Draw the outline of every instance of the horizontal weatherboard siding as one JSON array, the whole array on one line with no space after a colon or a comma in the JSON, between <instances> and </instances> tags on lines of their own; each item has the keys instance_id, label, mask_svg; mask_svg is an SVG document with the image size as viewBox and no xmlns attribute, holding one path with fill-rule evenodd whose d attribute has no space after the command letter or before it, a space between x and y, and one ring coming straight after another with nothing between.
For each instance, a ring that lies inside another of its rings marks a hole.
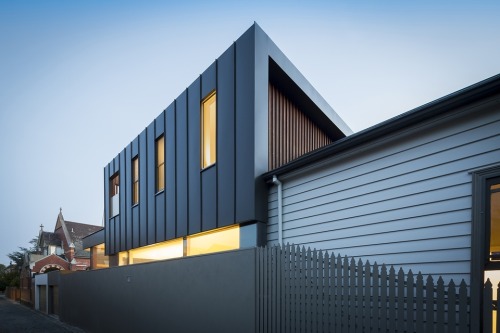
<instances>
[{"instance_id":1,"label":"horizontal weatherboard siding","mask_svg":"<svg viewBox=\"0 0 500 333\"><path fill-rule=\"evenodd\" d=\"M445 116L392 134L319 162L304 170L280 177L283 184L283 242L330 251L343 255L358 257L371 262L400 266L427 274L443 275L445 279L470 282L470 267L472 188L470 171L500 162L500 115L497 105L491 104L458 111L455 117ZM276 187L270 188L268 206L268 244L276 243L278 235L277 218L277 196Z\"/></svg>"}]
</instances>

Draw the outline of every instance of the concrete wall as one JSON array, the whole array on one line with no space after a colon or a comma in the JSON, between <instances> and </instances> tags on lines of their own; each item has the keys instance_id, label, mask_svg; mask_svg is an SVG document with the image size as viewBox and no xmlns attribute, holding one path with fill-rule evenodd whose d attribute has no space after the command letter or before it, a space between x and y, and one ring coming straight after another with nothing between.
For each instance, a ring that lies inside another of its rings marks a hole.
<instances>
[{"instance_id":1,"label":"concrete wall","mask_svg":"<svg viewBox=\"0 0 500 333\"><path fill-rule=\"evenodd\" d=\"M59 288L60 302L60 319L90 332L255 332L255 249L249 249L194 257L189 257L157 262L75 273L61 276Z\"/></svg>"},{"instance_id":2,"label":"concrete wall","mask_svg":"<svg viewBox=\"0 0 500 333\"><path fill-rule=\"evenodd\" d=\"M497 100L490 100L478 105L464 107L454 112L398 131L324 160L292 174L282 176L283 188L283 239L285 243L326 250L375 262L401 266L416 273L442 275L446 281L453 278L456 283L463 279L469 284L470 279L472 195L472 170L500 163L500 107ZM277 194L274 186L269 193L268 243L277 243Z\"/></svg>"},{"instance_id":3,"label":"concrete wall","mask_svg":"<svg viewBox=\"0 0 500 333\"><path fill-rule=\"evenodd\" d=\"M44 274L39 274L35 275L34 280L34 305L35 309L48 314L54 314L59 315L60 310L59 305L60 298L59 297L59 285L61 276L65 276L74 272L75 271L52 271L48 273Z\"/></svg>"}]
</instances>

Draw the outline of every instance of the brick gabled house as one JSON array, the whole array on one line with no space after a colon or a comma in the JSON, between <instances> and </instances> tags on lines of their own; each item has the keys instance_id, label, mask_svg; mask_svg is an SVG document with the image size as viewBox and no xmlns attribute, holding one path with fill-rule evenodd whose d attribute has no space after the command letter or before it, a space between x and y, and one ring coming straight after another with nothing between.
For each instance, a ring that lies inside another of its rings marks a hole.
<instances>
[{"instance_id":1,"label":"brick gabled house","mask_svg":"<svg viewBox=\"0 0 500 333\"><path fill-rule=\"evenodd\" d=\"M81 270L86 270L90 265L90 252L83 249L82 242L82 238L103 228L99 226L64 220L62 209L58 215L53 232L43 231L43 224L39 232L37 247L38 249L37 253L29 254L28 263L30 264L24 267L29 270L29 277L39 273L44 273L50 270L70 270L74 271Z\"/></svg>"}]
</instances>

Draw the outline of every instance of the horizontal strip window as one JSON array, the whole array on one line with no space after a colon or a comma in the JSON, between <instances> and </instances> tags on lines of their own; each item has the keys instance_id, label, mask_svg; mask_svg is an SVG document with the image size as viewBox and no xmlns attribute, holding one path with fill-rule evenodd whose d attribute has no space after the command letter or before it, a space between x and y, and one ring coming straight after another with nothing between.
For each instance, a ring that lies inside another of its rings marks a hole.
<instances>
[{"instance_id":1,"label":"horizontal strip window","mask_svg":"<svg viewBox=\"0 0 500 333\"><path fill-rule=\"evenodd\" d=\"M135 264L181 257L186 256L198 255L226 251L240 249L240 228L238 225L225 228L218 229L211 231L176 239L122 252L118 253L119 265L124 265Z\"/></svg>"}]
</instances>

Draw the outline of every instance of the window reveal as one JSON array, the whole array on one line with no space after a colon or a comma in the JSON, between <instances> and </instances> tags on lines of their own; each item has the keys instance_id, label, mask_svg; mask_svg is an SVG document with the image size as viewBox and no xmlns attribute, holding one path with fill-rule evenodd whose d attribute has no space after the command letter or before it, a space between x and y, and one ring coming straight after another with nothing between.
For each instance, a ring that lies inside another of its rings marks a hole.
<instances>
[{"instance_id":1,"label":"window reveal","mask_svg":"<svg viewBox=\"0 0 500 333\"><path fill-rule=\"evenodd\" d=\"M165 189L165 166L164 164L165 162L164 137L162 135L161 137L157 139L156 144L156 191L159 192Z\"/></svg>"},{"instance_id":2,"label":"window reveal","mask_svg":"<svg viewBox=\"0 0 500 333\"><path fill-rule=\"evenodd\" d=\"M132 205L134 205L138 204L139 200L139 159L140 158L136 157L132 160Z\"/></svg>"},{"instance_id":3,"label":"window reveal","mask_svg":"<svg viewBox=\"0 0 500 333\"><path fill-rule=\"evenodd\" d=\"M110 218L115 216L119 214L119 175L118 173L116 174L110 178L110 187L109 191L110 199Z\"/></svg>"},{"instance_id":4,"label":"window reveal","mask_svg":"<svg viewBox=\"0 0 500 333\"><path fill-rule=\"evenodd\" d=\"M201 120L201 149L202 169L206 168L216 163L216 93L214 92L202 101Z\"/></svg>"}]
</instances>

